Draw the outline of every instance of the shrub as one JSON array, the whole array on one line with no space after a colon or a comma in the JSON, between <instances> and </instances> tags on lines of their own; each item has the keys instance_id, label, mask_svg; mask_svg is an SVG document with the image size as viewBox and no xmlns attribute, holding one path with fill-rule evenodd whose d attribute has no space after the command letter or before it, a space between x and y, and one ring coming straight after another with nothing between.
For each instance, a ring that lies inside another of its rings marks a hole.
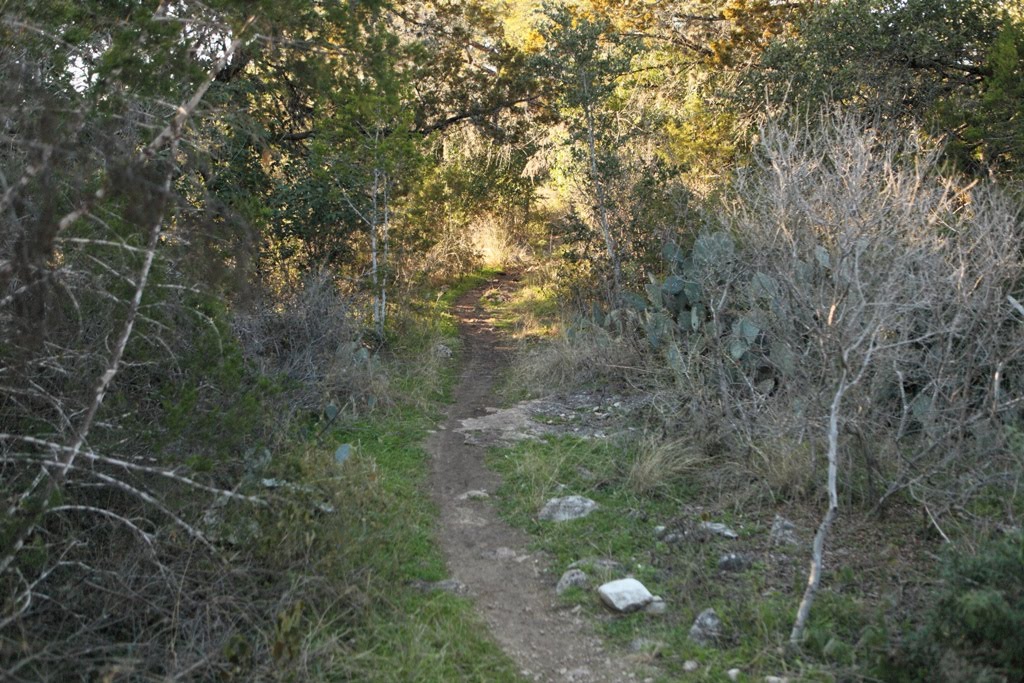
<instances>
[{"instance_id":1,"label":"shrub","mask_svg":"<svg viewBox=\"0 0 1024 683\"><path fill-rule=\"evenodd\" d=\"M920 681L1024 681L1024 533L1017 531L1002 538L986 541L974 552L955 551L948 554L943 569L944 585L921 627L907 641L897 657L894 675Z\"/></svg>"},{"instance_id":2,"label":"shrub","mask_svg":"<svg viewBox=\"0 0 1024 683\"><path fill-rule=\"evenodd\" d=\"M607 326L636 328L675 381L659 388L666 424L678 423L680 410L689 413L691 423L716 424L733 452L759 453L763 443L806 443L809 468L827 435L830 411L838 408L836 436L845 461L841 485L877 503L905 491L941 514L982 493L1012 482L1013 456L1005 425L1019 419L1024 391L1024 328L1014 307L1024 280L1024 265L1019 248L1024 231L1015 203L995 186L963 185L936 166L937 151L917 138L871 128L853 117L831 115L793 131L770 125L762 129L753 164L738 175L731 194L706 220L708 228L693 240L680 235L665 247L666 272L608 316Z\"/></svg>"}]
</instances>

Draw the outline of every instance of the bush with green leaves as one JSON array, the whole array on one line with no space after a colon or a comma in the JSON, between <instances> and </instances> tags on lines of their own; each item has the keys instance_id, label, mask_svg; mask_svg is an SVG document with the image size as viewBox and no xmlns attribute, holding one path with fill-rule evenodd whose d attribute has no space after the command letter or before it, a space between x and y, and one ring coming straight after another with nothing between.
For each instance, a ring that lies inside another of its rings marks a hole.
<instances>
[{"instance_id":1,"label":"bush with green leaves","mask_svg":"<svg viewBox=\"0 0 1024 683\"><path fill-rule=\"evenodd\" d=\"M933 607L927 613L924 624L905 642L889 675L897 680L954 682L959 681L1024 681L1024 533L1017 531L1003 537L986 541L973 552L957 551L948 553L943 570L944 584Z\"/></svg>"}]
</instances>

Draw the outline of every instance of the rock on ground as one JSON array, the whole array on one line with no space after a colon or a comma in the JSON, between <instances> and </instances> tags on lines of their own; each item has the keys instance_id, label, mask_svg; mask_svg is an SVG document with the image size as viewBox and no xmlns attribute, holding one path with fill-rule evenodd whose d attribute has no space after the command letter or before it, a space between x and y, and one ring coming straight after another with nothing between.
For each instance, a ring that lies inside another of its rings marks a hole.
<instances>
[{"instance_id":1,"label":"rock on ground","mask_svg":"<svg viewBox=\"0 0 1024 683\"><path fill-rule=\"evenodd\" d=\"M484 490L469 490L456 497L456 500L461 501L469 501L484 500L489 498L489 494Z\"/></svg>"},{"instance_id":2,"label":"rock on ground","mask_svg":"<svg viewBox=\"0 0 1024 683\"><path fill-rule=\"evenodd\" d=\"M689 631L689 638L700 645L714 645L721 638L722 632L722 624L714 609L708 608L701 612L695 620Z\"/></svg>"},{"instance_id":3,"label":"rock on ground","mask_svg":"<svg viewBox=\"0 0 1024 683\"><path fill-rule=\"evenodd\" d=\"M641 609L654 600L653 596L642 583L635 579L627 578L606 583L599 587L598 592L603 602L616 611L624 613L632 612Z\"/></svg>"},{"instance_id":4,"label":"rock on ground","mask_svg":"<svg viewBox=\"0 0 1024 683\"><path fill-rule=\"evenodd\" d=\"M750 567L752 563L749 557L743 554L730 552L722 555L719 559L717 564L719 571L742 571Z\"/></svg>"},{"instance_id":5,"label":"rock on ground","mask_svg":"<svg viewBox=\"0 0 1024 683\"><path fill-rule=\"evenodd\" d=\"M796 527L791 521L780 515L776 515L773 521L770 534L771 542L776 545L798 545L800 541L796 533Z\"/></svg>"},{"instance_id":6,"label":"rock on ground","mask_svg":"<svg viewBox=\"0 0 1024 683\"><path fill-rule=\"evenodd\" d=\"M735 539L739 537L737 533L725 524L717 522L702 522L700 528L710 533L730 539Z\"/></svg>"},{"instance_id":7,"label":"rock on ground","mask_svg":"<svg viewBox=\"0 0 1024 683\"><path fill-rule=\"evenodd\" d=\"M547 501L538 515L539 520L560 522L583 518L587 516L598 507L597 503L591 499L576 495L559 498L554 498Z\"/></svg>"},{"instance_id":8,"label":"rock on ground","mask_svg":"<svg viewBox=\"0 0 1024 683\"><path fill-rule=\"evenodd\" d=\"M668 608L667 604L662 597L655 596L650 603L647 604L644 608L645 613L652 615L660 615L666 613Z\"/></svg>"},{"instance_id":9,"label":"rock on ground","mask_svg":"<svg viewBox=\"0 0 1024 683\"><path fill-rule=\"evenodd\" d=\"M588 557L575 561L569 565L569 569L575 569L577 568L586 569L596 573L608 575L625 572L622 564L615 560L607 558Z\"/></svg>"},{"instance_id":10,"label":"rock on ground","mask_svg":"<svg viewBox=\"0 0 1024 683\"><path fill-rule=\"evenodd\" d=\"M568 569L562 576L558 582L556 588L556 594L561 595L572 587L585 587L589 581L587 574L581 570L577 569Z\"/></svg>"}]
</instances>

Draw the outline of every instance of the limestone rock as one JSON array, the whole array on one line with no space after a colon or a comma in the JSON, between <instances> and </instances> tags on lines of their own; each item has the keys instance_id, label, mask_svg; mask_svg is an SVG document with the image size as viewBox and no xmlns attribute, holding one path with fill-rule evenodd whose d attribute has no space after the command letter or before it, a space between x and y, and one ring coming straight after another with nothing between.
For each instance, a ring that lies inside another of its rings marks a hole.
<instances>
[{"instance_id":1,"label":"limestone rock","mask_svg":"<svg viewBox=\"0 0 1024 683\"><path fill-rule=\"evenodd\" d=\"M688 660L684 663L683 668L684 672L691 673L696 672L700 668L700 664L694 660Z\"/></svg>"},{"instance_id":2,"label":"limestone rock","mask_svg":"<svg viewBox=\"0 0 1024 683\"><path fill-rule=\"evenodd\" d=\"M559 580L556 586L556 594L561 595L571 588L576 587L584 587L588 584L589 579L586 573L579 569L574 568L566 571Z\"/></svg>"},{"instance_id":3,"label":"limestone rock","mask_svg":"<svg viewBox=\"0 0 1024 683\"><path fill-rule=\"evenodd\" d=\"M548 500L538 515L539 520L560 522L583 518L587 516L598 507L596 501L577 495L555 498Z\"/></svg>"},{"instance_id":4,"label":"limestone rock","mask_svg":"<svg viewBox=\"0 0 1024 683\"><path fill-rule=\"evenodd\" d=\"M661 597L655 596L650 603L647 604L644 608L644 612L651 615L660 615L666 613L668 608L667 603Z\"/></svg>"},{"instance_id":5,"label":"limestone rock","mask_svg":"<svg viewBox=\"0 0 1024 683\"><path fill-rule=\"evenodd\" d=\"M610 578L611 575L624 573L624 566L618 561L608 558L589 557L574 561L569 565L569 569L584 569Z\"/></svg>"},{"instance_id":6,"label":"limestone rock","mask_svg":"<svg viewBox=\"0 0 1024 683\"><path fill-rule=\"evenodd\" d=\"M640 581L631 578L627 578L606 583L599 588L598 592L603 602L616 611L624 613L632 612L641 609L653 601L654 597Z\"/></svg>"},{"instance_id":7,"label":"limestone rock","mask_svg":"<svg viewBox=\"0 0 1024 683\"><path fill-rule=\"evenodd\" d=\"M730 681L734 682L738 681L741 674L741 670L737 668L734 668L727 671L726 674Z\"/></svg>"},{"instance_id":8,"label":"limestone rock","mask_svg":"<svg viewBox=\"0 0 1024 683\"><path fill-rule=\"evenodd\" d=\"M466 501L483 500L489 498L489 494L483 490L469 490L456 497L456 500L461 501Z\"/></svg>"},{"instance_id":9,"label":"limestone rock","mask_svg":"<svg viewBox=\"0 0 1024 683\"><path fill-rule=\"evenodd\" d=\"M701 612L695 620L689 631L689 638L698 644L707 646L716 644L722 635L722 624L714 609L708 608Z\"/></svg>"},{"instance_id":10,"label":"limestone rock","mask_svg":"<svg viewBox=\"0 0 1024 683\"><path fill-rule=\"evenodd\" d=\"M719 571L743 571L751 566L752 562L749 557L743 554L730 552L722 555L719 559L717 564Z\"/></svg>"},{"instance_id":11,"label":"limestone rock","mask_svg":"<svg viewBox=\"0 0 1024 683\"><path fill-rule=\"evenodd\" d=\"M796 532L796 527L791 521L780 515L776 515L771 528L770 537L772 543L776 545L798 545L800 542Z\"/></svg>"},{"instance_id":12,"label":"limestone rock","mask_svg":"<svg viewBox=\"0 0 1024 683\"><path fill-rule=\"evenodd\" d=\"M706 522L706 521L700 524L701 529L710 533L730 539L735 539L739 537L737 533L725 524L716 522Z\"/></svg>"}]
</instances>

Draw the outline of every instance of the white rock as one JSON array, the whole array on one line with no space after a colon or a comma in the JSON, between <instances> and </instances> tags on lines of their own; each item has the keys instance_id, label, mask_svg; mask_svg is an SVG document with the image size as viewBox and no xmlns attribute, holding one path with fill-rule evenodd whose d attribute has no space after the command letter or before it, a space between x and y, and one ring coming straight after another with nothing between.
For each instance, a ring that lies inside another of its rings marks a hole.
<instances>
[{"instance_id":1,"label":"white rock","mask_svg":"<svg viewBox=\"0 0 1024 683\"><path fill-rule=\"evenodd\" d=\"M684 672L691 673L697 671L700 667L699 663L694 660L688 660L684 663L683 668Z\"/></svg>"},{"instance_id":2,"label":"white rock","mask_svg":"<svg viewBox=\"0 0 1024 683\"><path fill-rule=\"evenodd\" d=\"M713 645L721 638L721 622L714 609L708 608L701 612L695 620L689 631L689 638L700 645Z\"/></svg>"},{"instance_id":3,"label":"white rock","mask_svg":"<svg viewBox=\"0 0 1024 683\"><path fill-rule=\"evenodd\" d=\"M741 673L741 670L737 668L734 668L727 671L727 675L730 680L734 682L738 681Z\"/></svg>"},{"instance_id":4,"label":"white rock","mask_svg":"<svg viewBox=\"0 0 1024 683\"><path fill-rule=\"evenodd\" d=\"M788 677L766 676L764 680L767 683L789 683Z\"/></svg>"},{"instance_id":5,"label":"white rock","mask_svg":"<svg viewBox=\"0 0 1024 683\"><path fill-rule=\"evenodd\" d=\"M620 612L632 612L640 609L653 601L654 597L640 581L631 578L627 578L606 583L599 587L598 592L602 600L611 608Z\"/></svg>"},{"instance_id":6,"label":"white rock","mask_svg":"<svg viewBox=\"0 0 1024 683\"><path fill-rule=\"evenodd\" d=\"M750 559L746 555L735 553L727 553L720 556L717 566L720 571L742 571L750 567L751 563Z\"/></svg>"},{"instance_id":7,"label":"white rock","mask_svg":"<svg viewBox=\"0 0 1024 683\"><path fill-rule=\"evenodd\" d=\"M489 498L489 494L484 490L470 490L457 496L456 500L460 501L475 500L483 500Z\"/></svg>"},{"instance_id":8,"label":"white rock","mask_svg":"<svg viewBox=\"0 0 1024 683\"><path fill-rule=\"evenodd\" d=\"M739 537L737 533L726 525L722 523L714 522L702 522L699 527L711 533L730 539L735 539Z\"/></svg>"},{"instance_id":9,"label":"white rock","mask_svg":"<svg viewBox=\"0 0 1024 683\"><path fill-rule=\"evenodd\" d=\"M587 516L598 507L596 501L577 495L558 498L549 499L537 516L541 520L560 522L583 518Z\"/></svg>"},{"instance_id":10,"label":"white rock","mask_svg":"<svg viewBox=\"0 0 1024 683\"><path fill-rule=\"evenodd\" d=\"M586 573L578 569L568 569L561 577L556 586L556 594L561 595L572 587L585 587L588 583L588 577Z\"/></svg>"},{"instance_id":11,"label":"white rock","mask_svg":"<svg viewBox=\"0 0 1024 683\"><path fill-rule=\"evenodd\" d=\"M800 542L796 532L796 527L791 521L780 515L776 515L771 528L770 537L773 544L780 545L798 545Z\"/></svg>"},{"instance_id":12,"label":"white rock","mask_svg":"<svg viewBox=\"0 0 1024 683\"><path fill-rule=\"evenodd\" d=\"M645 613L653 615L658 615L666 613L668 608L667 604L661 597L655 596L650 603L645 606L644 609Z\"/></svg>"},{"instance_id":13,"label":"white rock","mask_svg":"<svg viewBox=\"0 0 1024 683\"><path fill-rule=\"evenodd\" d=\"M622 564L614 559L594 557L590 557L577 560L570 564L568 568L573 569L579 568L599 574L604 578L610 578L612 575L624 573L624 568Z\"/></svg>"}]
</instances>

